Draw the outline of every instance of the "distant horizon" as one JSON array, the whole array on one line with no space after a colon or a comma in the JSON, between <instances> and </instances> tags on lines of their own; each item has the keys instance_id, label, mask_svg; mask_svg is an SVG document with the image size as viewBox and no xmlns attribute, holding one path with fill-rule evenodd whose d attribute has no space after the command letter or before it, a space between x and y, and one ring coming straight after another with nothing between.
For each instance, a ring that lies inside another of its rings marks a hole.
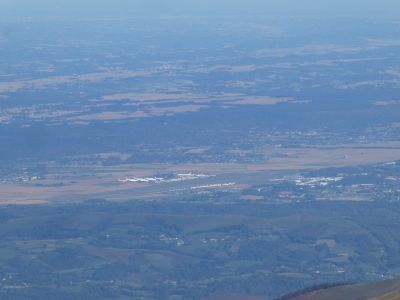
<instances>
[{"instance_id":1,"label":"distant horizon","mask_svg":"<svg viewBox=\"0 0 400 300\"><path fill-rule=\"evenodd\" d=\"M11 18L44 18L51 17L78 18L125 18L141 16L222 16L273 15L279 17L304 16L325 17L335 17L346 16L376 18L396 18L400 12L400 2L393 0L354 0L350 1L310 0L297 1L291 0L274 0L270 1L254 0L245 1L239 0L220 0L217 5L212 0L196 1L172 0L168 1L156 0L117 0L113 1L103 0L86 0L83 5L81 1L73 0L67 2L59 0L41 0L33 2L26 0L2 0L0 6L0 18L4 19Z\"/></svg>"}]
</instances>

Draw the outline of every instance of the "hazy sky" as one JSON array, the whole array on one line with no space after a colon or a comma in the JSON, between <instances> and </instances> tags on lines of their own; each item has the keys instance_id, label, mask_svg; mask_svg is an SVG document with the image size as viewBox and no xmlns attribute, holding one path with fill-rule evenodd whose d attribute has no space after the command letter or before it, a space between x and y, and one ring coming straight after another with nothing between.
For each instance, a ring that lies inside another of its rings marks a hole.
<instances>
[{"instance_id":1,"label":"hazy sky","mask_svg":"<svg viewBox=\"0 0 400 300\"><path fill-rule=\"evenodd\" d=\"M343 15L388 17L392 18L400 16L400 0L275 0L0 0L0 18L15 17L49 17L56 16L75 17L79 16L86 17L105 17L122 16L127 17L135 15L240 15L262 14L285 15L315 15L328 16Z\"/></svg>"}]
</instances>

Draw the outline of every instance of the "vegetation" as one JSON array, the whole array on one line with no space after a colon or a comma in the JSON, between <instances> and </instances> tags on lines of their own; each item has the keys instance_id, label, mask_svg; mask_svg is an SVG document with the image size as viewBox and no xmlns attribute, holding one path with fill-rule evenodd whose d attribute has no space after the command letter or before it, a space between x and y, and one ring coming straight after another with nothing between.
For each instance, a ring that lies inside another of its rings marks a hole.
<instances>
[{"instance_id":1,"label":"vegetation","mask_svg":"<svg viewBox=\"0 0 400 300\"><path fill-rule=\"evenodd\" d=\"M1 209L0 297L4 299L201 299L213 294L239 294L257 296L263 299L270 299L312 285L328 282L356 282L400 275L400 261L397 254L399 243L395 233L400 231L400 210L396 204L342 202L324 203L273 204L235 202L221 203L174 201L130 202L117 204L93 200L81 204L52 206L9 206Z\"/></svg>"}]
</instances>

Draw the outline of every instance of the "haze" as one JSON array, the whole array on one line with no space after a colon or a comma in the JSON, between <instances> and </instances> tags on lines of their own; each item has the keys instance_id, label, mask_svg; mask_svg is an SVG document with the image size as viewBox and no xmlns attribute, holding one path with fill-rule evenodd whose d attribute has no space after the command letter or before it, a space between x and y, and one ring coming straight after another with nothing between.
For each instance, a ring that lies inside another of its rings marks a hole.
<instances>
[{"instance_id":1,"label":"haze","mask_svg":"<svg viewBox=\"0 0 400 300\"><path fill-rule=\"evenodd\" d=\"M238 0L226 0L214 1L210 0L196 1L173 0L169 1L159 0L136 0L132 1L124 0L109 1L105 0L68 1L56 0L42 0L38 1L22 0L2 0L0 14L1 18L14 17L49 17L60 16L75 17L79 16L90 17L102 17L121 16L128 17L134 15L226 15L269 14L280 16L306 15L323 16L338 16L345 15L387 18L397 17L400 10L400 2L395 0L356 0L350 1L340 0L336 1L324 0L305 0L301 1L289 0L252 0L248 1Z\"/></svg>"}]
</instances>

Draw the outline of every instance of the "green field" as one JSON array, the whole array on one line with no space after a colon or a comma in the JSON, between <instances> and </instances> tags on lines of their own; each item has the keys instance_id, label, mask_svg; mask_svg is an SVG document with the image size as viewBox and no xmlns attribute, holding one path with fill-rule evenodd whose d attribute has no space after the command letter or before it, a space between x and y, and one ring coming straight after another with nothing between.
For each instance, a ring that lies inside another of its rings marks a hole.
<instances>
[{"instance_id":1,"label":"green field","mask_svg":"<svg viewBox=\"0 0 400 300\"><path fill-rule=\"evenodd\" d=\"M0 298L5 299L201 299L214 294L240 294L257 296L263 299L272 299L292 291L320 283L351 282L388 278L400 275L399 241L396 237L400 229L400 208L395 204L339 202L327 203L273 204L235 202L208 203L177 201L129 202L118 204L92 200L80 204L64 206L10 206L1 208L0 247Z\"/></svg>"}]
</instances>

